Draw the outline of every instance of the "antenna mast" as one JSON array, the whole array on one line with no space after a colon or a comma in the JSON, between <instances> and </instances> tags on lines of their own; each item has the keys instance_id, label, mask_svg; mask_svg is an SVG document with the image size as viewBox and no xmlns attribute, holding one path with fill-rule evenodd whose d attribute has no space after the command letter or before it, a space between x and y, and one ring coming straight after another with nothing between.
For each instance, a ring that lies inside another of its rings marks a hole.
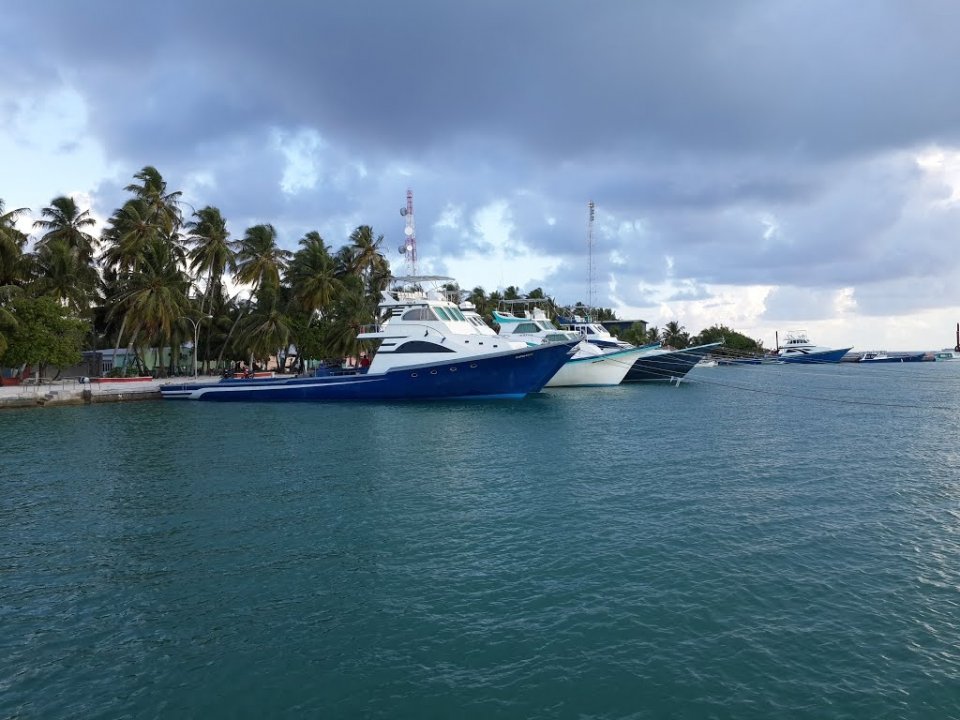
<instances>
[{"instance_id":1,"label":"antenna mast","mask_svg":"<svg viewBox=\"0 0 960 720\"><path fill-rule=\"evenodd\" d=\"M406 206L400 209L401 216L405 217L406 221L404 232L405 237L404 244L399 247L399 252L405 256L407 266L406 271L409 276L418 276L414 215L412 190L408 189L406 195Z\"/></svg>"},{"instance_id":2,"label":"antenna mast","mask_svg":"<svg viewBox=\"0 0 960 720\"><path fill-rule=\"evenodd\" d=\"M588 312L592 313L594 309L594 276L593 253L594 238L593 235L593 227L595 215L595 203L591 200L588 204L589 211L588 232Z\"/></svg>"}]
</instances>

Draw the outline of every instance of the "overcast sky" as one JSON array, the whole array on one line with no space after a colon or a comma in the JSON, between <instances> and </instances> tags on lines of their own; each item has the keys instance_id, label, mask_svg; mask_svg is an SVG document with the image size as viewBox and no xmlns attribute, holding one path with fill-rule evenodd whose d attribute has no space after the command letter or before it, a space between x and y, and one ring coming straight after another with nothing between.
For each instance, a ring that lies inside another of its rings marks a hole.
<instances>
[{"instance_id":1,"label":"overcast sky","mask_svg":"<svg viewBox=\"0 0 960 720\"><path fill-rule=\"evenodd\" d=\"M472 0L309 2L4 0L0 32L0 196L10 208L29 206L35 214L55 196L70 193L102 219L121 204L134 172L152 164L191 207L219 206L236 238L254 223L273 222L288 249L312 229L337 249L357 224L372 224L397 274L404 274L402 207L408 187L414 194L420 273L451 274L466 288L541 287L562 303L589 299L588 201L595 201L593 295L597 303L658 326L675 319L692 332L719 322L774 346L774 332L805 328L819 344L889 350L951 347L960 313L960 91L960 4L954 0L835 2L816 0L591 0Z\"/></svg>"}]
</instances>

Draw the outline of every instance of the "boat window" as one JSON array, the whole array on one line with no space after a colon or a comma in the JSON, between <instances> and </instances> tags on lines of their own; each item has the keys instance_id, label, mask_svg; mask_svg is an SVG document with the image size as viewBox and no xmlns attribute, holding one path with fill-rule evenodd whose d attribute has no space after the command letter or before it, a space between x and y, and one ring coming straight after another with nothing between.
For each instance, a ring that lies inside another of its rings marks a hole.
<instances>
[{"instance_id":1,"label":"boat window","mask_svg":"<svg viewBox=\"0 0 960 720\"><path fill-rule=\"evenodd\" d=\"M417 340L405 342L394 351L396 353L443 353L456 352L451 348L431 342Z\"/></svg>"},{"instance_id":2,"label":"boat window","mask_svg":"<svg viewBox=\"0 0 960 720\"><path fill-rule=\"evenodd\" d=\"M428 321L437 319L436 315L432 312L430 308L426 306L419 306L406 311L402 316L402 320L409 321Z\"/></svg>"},{"instance_id":3,"label":"boat window","mask_svg":"<svg viewBox=\"0 0 960 720\"><path fill-rule=\"evenodd\" d=\"M539 329L536 323L529 322L527 323L519 323L516 328L515 333L537 333Z\"/></svg>"},{"instance_id":4,"label":"boat window","mask_svg":"<svg viewBox=\"0 0 960 720\"><path fill-rule=\"evenodd\" d=\"M461 321L466 319L457 307L451 307L446 309L449 315L450 315L452 320L459 320Z\"/></svg>"},{"instance_id":5,"label":"boat window","mask_svg":"<svg viewBox=\"0 0 960 720\"><path fill-rule=\"evenodd\" d=\"M448 321L453 320L444 308L440 307L433 308L442 320Z\"/></svg>"}]
</instances>

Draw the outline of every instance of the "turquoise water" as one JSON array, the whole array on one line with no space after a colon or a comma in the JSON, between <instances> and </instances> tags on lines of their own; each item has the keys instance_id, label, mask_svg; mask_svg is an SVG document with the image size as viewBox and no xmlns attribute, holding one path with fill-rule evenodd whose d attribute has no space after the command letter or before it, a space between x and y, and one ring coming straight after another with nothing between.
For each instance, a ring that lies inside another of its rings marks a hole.
<instances>
[{"instance_id":1,"label":"turquoise water","mask_svg":"<svg viewBox=\"0 0 960 720\"><path fill-rule=\"evenodd\" d=\"M51 718L197 717L581 718L960 718L960 363L876 367L697 369L684 385L557 390L524 401L387 405L216 405L163 402L3 412L0 428L0 717Z\"/></svg>"}]
</instances>

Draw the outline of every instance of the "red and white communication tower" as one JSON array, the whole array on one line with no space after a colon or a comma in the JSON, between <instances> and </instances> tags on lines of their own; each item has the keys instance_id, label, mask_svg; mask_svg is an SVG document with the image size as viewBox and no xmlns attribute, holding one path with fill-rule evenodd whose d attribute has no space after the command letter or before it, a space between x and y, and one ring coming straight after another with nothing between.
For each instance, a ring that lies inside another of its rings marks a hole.
<instances>
[{"instance_id":1,"label":"red and white communication tower","mask_svg":"<svg viewBox=\"0 0 960 720\"><path fill-rule=\"evenodd\" d=\"M418 276L417 265L417 258L414 215L412 190L408 189L406 195L406 206L400 210L401 214L406 220L404 232L405 237L404 244L399 247L399 252L405 256L407 275L412 276Z\"/></svg>"}]
</instances>

